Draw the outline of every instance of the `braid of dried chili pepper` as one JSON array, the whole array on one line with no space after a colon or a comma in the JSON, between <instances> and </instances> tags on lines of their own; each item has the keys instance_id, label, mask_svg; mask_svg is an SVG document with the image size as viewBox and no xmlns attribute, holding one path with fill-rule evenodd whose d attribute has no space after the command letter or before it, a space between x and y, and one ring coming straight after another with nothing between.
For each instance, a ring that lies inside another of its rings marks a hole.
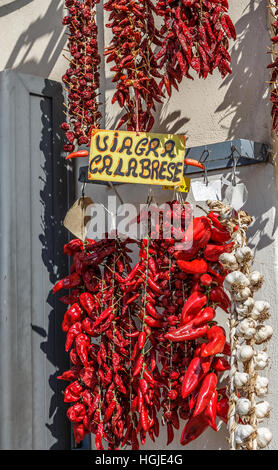
<instances>
[{"instance_id":1,"label":"braid of dried chili pepper","mask_svg":"<svg viewBox=\"0 0 278 470\"><path fill-rule=\"evenodd\" d=\"M69 15L64 17L63 24L67 26L69 33L67 45L70 58L65 57L69 62L69 67L62 78L68 93L66 108L67 122L62 123L61 128L65 131L68 142L64 147L64 151L71 152L74 150L76 145L88 145L90 141L91 131L100 127L100 122L101 114L99 106L98 98L100 82L99 65L101 60L98 52L97 33L97 26L95 20L95 8L99 0L65 0L65 5L68 10Z\"/></svg>"},{"instance_id":2,"label":"braid of dried chili pepper","mask_svg":"<svg viewBox=\"0 0 278 470\"><path fill-rule=\"evenodd\" d=\"M94 243L89 242L79 243L75 240L65 246L65 253L73 257L73 264L71 270L71 276L75 275L78 269L78 287L79 295L74 297L75 303L67 310L63 324L68 325L73 322L69 329L74 328L72 332L68 332L68 347L74 367L59 378L73 382L71 388L67 388L65 394L65 401L70 403L71 407L68 412L68 417L73 423L74 436L77 443L81 442L87 433L95 434L95 445L97 449L103 449L103 439L107 440L109 449L117 449L125 438L127 442L131 442L130 427L130 407L126 398L126 392L130 382L128 375L128 369L130 365L126 346L130 345L133 349L138 339L125 337L125 332L134 331L136 327L133 319L129 317L125 304L133 297L132 292L127 292L124 299L121 282L117 281L115 274L115 263L122 258L124 262L123 270L128 275L132 272L129 264L126 243L107 239ZM76 286L76 279L67 277L65 281L59 281L59 289L55 286L54 290ZM99 344L92 343L91 338L99 337ZM133 429L139 426L135 415ZM99 267L100 262L104 265L103 275ZM128 303L132 310L134 299ZM116 264L121 267L121 262ZM126 433L129 426L129 434Z\"/></svg>"},{"instance_id":3,"label":"braid of dried chili pepper","mask_svg":"<svg viewBox=\"0 0 278 470\"><path fill-rule=\"evenodd\" d=\"M109 20L112 22L105 26L111 28L114 36L104 54L107 58L107 62L115 62L111 69L115 74L112 81L117 83L117 89L112 99L112 104L117 102L125 111L118 124L117 129L126 123L127 130L150 131L154 122L152 114L155 109L155 101L160 102L163 95L156 82L155 78L160 76L153 51L153 46L161 44L158 38L159 33L154 24L153 7L151 0L134 1L118 0L113 1L109 0L104 6L105 10L110 11Z\"/></svg>"},{"instance_id":4,"label":"braid of dried chili pepper","mask_svg":"<svg viewBox=\"0 0 278 470\"><path fill-rule=\"evenodd\" d=\"M234 26L230 18L227 13L228 4L205 1L199 2L199 1L160 0L156 3L156 10L158 15L163 17L163 24L160 31L162 38L162 45L156 56L160 66L166 70L160 83L160 88L165 88L170 97L172 92L172 87L178 89L178 85L184 76L193 80L193 76L190 73L191 69L195 70L200 78L206 78L208 74L212 74L215 68L218 68L223 79L231 71L230 66L231 58L228 52L229 40L231 38L236 39L236 34Z\"/></svg>"},{"instance_id":5,"label":"braid of dried chili pepper","mask_svg":"<svg viewBox=\"0 0 278 470\"><path fill-rule=\"evenodd\" d=\"M175 326L179 321L180 312L185 300L185 286L188 281L187 275L179 270L174 258L173 258L175 239L178 233L175 227L175 220L179 215L182 221L181 232L185 229L191 207L187 204L183 205L175 201L168 203L169 207L168 219L166 221L161 216L160 227L162 231L162 224L168 224L168 230L172 237L161 240L157 240L157 251L161 253L157 258L158 270L160 281L160 285L163 290L163 295L161 299L160 305L163 309L162 314L169 325ZM163 410L162 423L167 422L167 445L172 442L174 433L173 428L178 429L180 425L179 418L184 418L188 413L187 405L185 401L181 399L181 379L192 353L190 348L178 343L172 343L164 339L163 332L159 338L159 361L161 362L162 368L160 372L163 384L161 405Z\"/></svg>"},{"instance_id":6,"label":"braid of dried chili pepper","mask_svg":"<svg viewBox=\"0 0 278 470\"><path fill-rule=\"evenodd\" d=\"M221 373L228 369L229 365L223 356L217 356L224 353L226 339L223 330L215 324L214 318L215 314L216 289L222 289L223 279L223 271L218 261L207 260L207 268L210 273L203 274L196 268L195 273L187 268L183 271L178 269L184 267L182 263L178 263L173 274L177 291L181 288L181 279L178 278L179 274L185 275L186 283L185 295L183 299L185 303L189 323L195 322L197 328L201 325L209 324L210 328L204 333L201 344L196 341L187 341L186 361L183 369L181 358L179 364L179 371L185 374L176 389L179 396L185 397L177 407L181 418L189 420L183 433L181 443L184 445L197 437L200 430L196 430L185 439L185 431L187 434L192 419L200 413L204 415L205 424L201 430L205 430L208 425L216 430L217 401L218 397L217 389L218 377ZM174 259L198 259L206 253L206 246L210 244L213 238L218 237L219 246L227 245L227 253L229 249L229 238L223 226L221 233L213 230L212 222L205 218L195 218L193 222L193 244L197 249L191 249L179 252L174 250ZM165 392L162 404L164 411L164 418L167 422L168 442L172 440L172 428L167 418L171 418L172 407L167 410ZM177 309L177 300L175 301L176 311L173 319L169 316L168 321L171 331L179 321L181 316L181 307L185 314L184 305ZM161 375L167 378L167 361L163 360ZM174 286L170 284L169 292L163 291L173 297ZM171 253L171 247L167 246L165 259ZM203 300L198 308L194 298ZM163 300L163 304L169 308L170 301ZM182 380L182 390L180 387Z\"/></svg>"}]
</instances>

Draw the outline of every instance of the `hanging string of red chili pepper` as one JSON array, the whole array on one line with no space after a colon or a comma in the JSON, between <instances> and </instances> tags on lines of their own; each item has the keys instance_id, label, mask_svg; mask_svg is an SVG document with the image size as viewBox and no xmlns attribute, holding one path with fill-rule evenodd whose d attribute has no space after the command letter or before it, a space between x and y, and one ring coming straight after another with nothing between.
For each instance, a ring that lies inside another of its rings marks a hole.
<instances>
[{"instance_id":1,"label":"hanging string of red chili pepper","mask_svg":"<svg viewBox=\"0 0 278 470\"><path fill-rule=\"evenodd\" d=\"M275 47L278 42L278 0L268 1L269 10L272 20L271 28L273 36L271 37L272 45L269 53L272 55L272 62L266 67L272 71L270 82L271 86L270 100L272 104L271 114L272 118L272 128L278 136L278 83L277 79L278 75L278 53L275 49Z\"/></svg>"},{"instance_id":2,"label":"hanging string of red chili pepper","mask_svg":"<svg viewBox=\"0 0 278 470\"><path fill-rule=\"evenodd\" d=\"M100 127L101 114L98 100L100 81L99 66L101 59L98 52L97 27L95 20L95 6L100 0L65 0L65 5L68 10L69 15L64 17L63 24L67 26L69 35L67 45L70 58L66 57L69 62L69 67L63 76L62 79L68 92L66 107L66 112L67 120L61 126L65 132L68 143L64 147L64 151L71 152L74 150L76 145L89 145L92 130Z\"/></svg>"},{"instance_id":3,"label":"hanging string of red chili pepper","mask_svg":"<svg viewBox=\"0 0 278 470\"><path fill-rule=\"evenodd\" d=\"M178 91L178 85L184 76L193 79L189 70L193 69L204 79L218 67L222 77L231 72L230 66L231 58L228 51L229 38L236 39L236 31L228 13L228 1L184 0L160 0L155 4L150 0L108 0L103 8L110 12L108 27L112 29L113 39L104 52L108 63L113 62L111 69L114 73L112 82L116 83L116 89L111 103L117 102L124 111L116 128L126 125L127 130L149 131L153 128L156 103L161 103L165 96L163 92L164 86L170 97L174 86ZM69 28L68 48L70 65L62 79L68 91L67 121L62 124L68 142L65 146L65 151L72 152L76 145L89 145L92 129L99 128L101 115L98 98L100 81L99 66L101 59L98 51L97 28L95 20L95 8L99 0L64 0L69 13L62 21ZM163 17L163 25L159 31L155 25L156 14ZM155 54L155 47L160 48Z\"/></svg>"},{"instance_id":4,"label":"hanging string of red chili pepper","mask_svg":"<svg viewBox=\"0 0 278 470\"><path fill-rule=\"evenodd\" d=\"M229 253L233 246L229 232L219 221L216 214L211 212L205 217L192 217L192 209L189 204L171 201L166 214L160 211L157 221L140 244L139 260L131 270L130 245L133 240L105 239L96 242L88 239L84 244L79 240L73 240L65 246L64 252L73 258L71 273L67 277L57 282L52 292L70 288L72 293L60 299L69 306L61 326L67 334L65 351L70 351L71 368L59 377L72 383L65 389L65 402L72 404L67 414L72 423L76 442L80 442L88 432L94 434L96 449L103 449L104 441L108 442L108 449L116 449L128 444L135 450L145 443L148 435L154 442L159 433L158 411L162 408L162 425L167 424L167 445L174 439L174 429L179 430L181 420L188 420L181 435L181 444L184 445L196 438L210 425L216 431L216 416L226 421L227 401L225 390L219 389L218 380L220 374L230 368L225 356L230 354L225 332L215 321L215 309L218 305L225 311L229 310L230 300L223 290L223 282L226 274L218 259L223 252ZM138 217L138 223L144 218L148 221L151 213L147 210ZM176 228L177 219L181 220L180 228Z\"/></svg>"},{"instance_id":5,"label":"hanging string of red chili pepper","mask_svg":"<svg viewBox=\"0 0 278 470\"><path fill-rule=\"evenodd\" d=\"M110 12L109 18L110 22L105 26L112 29L113 39L103 54L107 57L107 63L114 62L111 71L115 72L112 82L117 83L112 103L117 102L124 112L118 124L117 129L126 124L127 130L148 131L152 128L154 121L152 114L156 109L155 102L162 102L163 93L158 87L155 78L161 78L153 51L153 46L161 44L158 31L154 23L154 6L150 0L134 0L130 1L124 0L109 0L104 4L104 9Z\"/></svg>"},{"instance_id":6,"label":"hanging string of red chili pepper","mask_svg":"<svg viewBox=\"0 0 278 470\"><path fill-rule=\"evenodd\" d=\"M136 330L135 324L128 311L133 301L131 292L123 293L116 277L117 271L131 275L128 242L104 239L96 243L88 239L84 244L79 240L73 240L65 246L65 253L74 257L70 275L60 281L54 286L53 291L57 292L64 288L72 289L71 294L60 299L70 306L64 317L62 328L67 333L66 344L66 351L70 351L70 358L73 365L70 370L63 373L59 378L72 382L65 390L65 402L73 403L66 414L73 424L73 431L76 442L81 442L87 433L94 433L96 449L103 449L103 439L107 440L109 449L117 448L123 439L125 428L133 417L128 398L130 381L129 374L129 346L134 348L136 339L128 336L130 331ZM95 338L99 339L98 344L93 343Z\"/></svg>"},{"instance_id":7,"label":"hanging string of red chili pepper","mask_svg":"<svg viewBox=\"0 0 278 470\"><path fill-rule=\"evenodd\" d=\"M163 19L163 24L160 31L162 38L162 45L155 57L159 64L160 68L166 70L160 83L160 88L165 88L170 97L172 92L172 86L178 90L178 85L184 76L193 80L190 70L195 70L201 78L205 78L217 68L223 79L231 70L230 66L231 58L228 50L230 38L236 39L236 33L235 28L228 14L228 0L182 0L159 0L156 4L156 11Z\"/></svg>"},{"instance_id":8,"label":"hanging string of red chili pepper","mask_svg":"<svg viewBox=\"0 0 278 470\"><path fill-rule=\"evenodd\" d=\"M178 318L179 326L171 326L164 337L174 344L187 344L187 363L180 379L180 387L177 391L182 400L183 406L182 417L188 420L182 432L180 443L185 445L200 436L205 429L209 426L216 431L216 416L227 421L228 400L224 389L219 390L218 381L219 374L229 369L229 364L224 356L230 353L224 330L218 326L215 320L215 307L219 306L226 311L230 302L222 287L225 274L218 260L221 253L231 251L233 244L228 242L231 237L228 231L216 222L213 214L209 213L207 217L195 217L181 238L180 245L188 240L188 232L192 230L192 244L188 249L174 250L174 258L179 269L187 275L186 282L186 298ZM224 414L223 410L223 402L227 403Z\"/></svg>"}]
</instances>

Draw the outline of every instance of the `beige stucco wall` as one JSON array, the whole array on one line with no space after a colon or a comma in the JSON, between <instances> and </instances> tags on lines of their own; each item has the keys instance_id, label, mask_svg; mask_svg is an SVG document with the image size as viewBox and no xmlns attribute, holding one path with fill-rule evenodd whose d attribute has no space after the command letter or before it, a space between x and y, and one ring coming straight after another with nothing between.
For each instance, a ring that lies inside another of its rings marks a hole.
<instances>
[{"instance_id":1,"label":"beige stucco wall","mask_svg":"<svg viewBox=\"0 0 278 470\"><path fill-rule=\"evenodd\" d=\"M181 85L179 94L175 91L170 99L158 110L154 130L164 132L185 133L188 137L188 146L194 146L238 138L245 138L261 142L271 143L271 127L269 97L267 85L268 75L266 68L269 59L267 52L269 40L266 0L230 0L230 11L238 33L238 38L231 48L233 74L223 80L218 73L206 80L184 80ZM0 69L11 68L27 73L51 78L59 81L66 67L66 61L62 56L66 38L61 27L61 21L63 14L63 0L0 0L0 44L2 45L0 59ZM270 163L240 169L236 174L246 183L249 193L249 199L245 207L256 220L250 231L250 244L256 251L256 268L261 269L267 281L259 296L269 300L273 307L271 322L275 329L275 334L270 346L272 364L267 373L270 379L270 389L269 400L273 408L269 422L269 426L274 434L270 449L278 449L277 423L278 419L277 392L278 386L277 332L278 328L276 309L278 303L277 282L278 277L277 256L277 182L276 169ZM118 109L110 106L111 90L111 75L108 69L102 73L103 110L105 114L103 126L113 128L117 119ZM196 442L187 447L191 449L227 449L225 426L221 426L221 432L216 434L209 430ZM145 202L147 187L128 187L120 187L119 191L125 202ZM107 189L91 186L86 191L96 201L105 202L109 193ZM103 22L101 3L98 15L101 47L109 41L109 33L105 32L103 39ZM164 432L155 445L151 441L145 448L165 449L166 440ZM178 437L169 448L176 449L180 448ZM157 199L162 198L162 192L157 189ZM222 324L227 320L221 317ZM218 177L216 173L209 178Z\"/></svg>"}]
</instances>

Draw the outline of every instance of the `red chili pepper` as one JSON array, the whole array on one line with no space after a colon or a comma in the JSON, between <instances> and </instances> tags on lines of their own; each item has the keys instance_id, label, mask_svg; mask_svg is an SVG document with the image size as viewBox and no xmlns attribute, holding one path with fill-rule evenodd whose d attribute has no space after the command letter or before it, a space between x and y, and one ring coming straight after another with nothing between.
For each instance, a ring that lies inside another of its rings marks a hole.
<instances>
[{"instance_id":1,"label":"red chili pepper","mask_svg":"<svg viewBox=\"0 0 278 470\"><path fill-rule=\"evenodd\" d=\"M104 425L103 423L99 423L97 426L97 430L95 438L95 442L96 450L103 450L102 439L104 435Z\"/></svg>"},{"instance_id":2,"label":"red chili pepper","mask_svg":"<svg viewBox=\"0 0 278 470\"><path fill-rule=\"evenodd\" d=\"M139 385L143 395L143 398L147 392L149 388L148 383L146 380L147 379L140 379L139 381Z\"/></svg>"},{"instance_id":3,"label":"red chili pepper","mask_svg":"<svg viewBox=\"0 0 278 470\"><path fill-rule=\"evenodd\" d=\"M108 422L111 417L113 413L115 408L116 408L117 402L114 400L112 400L109 404L105 411L104 418L104 422Z\"/></svg>"},{"instance_id":4,"label":"red chili pepper","mask_svg":"<svg viewBox=\"0 0 278 470\"><path fill-rule=\"evenodd\" d=\"M208 274L203 274L202 276L201 274L200 280L200 284L203 286L208 287L212 284L213 280L211 276Z\"/></svg>"},{"instance_id":5,"label":"red chili pepper","mask_svg":"<svg viewBox=\"0 0 278 470\"><path fill-rule=\"evenodd\" d=\"M173 441L174 437L174 433L172 424L169 422L167 422L167 445L168 445Z\"/></svg>"},{"instance_id":6,"label":"red chili pepper","mask_svg":"<svg viewBox=\"0 0 278 470\"><path fill-rule=\"evenodd\" d=\"M143 402L140 413L140 422L143 429L146 433L148 431L150 426L148 414L147 408Z\"/></svg>"},{"instance_id":7,"label":"red chili pepper","mask_svg":"<svg viewBox=\"0 0 278 470\"><path fill-rule=\"evenodd\" d=\"M65 389L64 394L64 400L66 403L78 401L81 397L81 396L83 389L82 385L77 381L75 381L72 383Z\"/></svg>"},{"instance_id":8,"label":"red chili pepper","mask_svg":"<svg viewBox=\"0 0 278 470\"><path fill-rule=\"evenodd\" d=\"M194 292L194 293L190 295L183 307L181 316L181 320L180 325L184 325L190 322L194 317L204 306L207 302L207 296L202 293L198 292Z\"/></svg>"},{"instance_id":9,"label":"red chili pepper","mask_svg":"<svg viewBox=\"0 0 278 470\"><path fill-rule=\"evenodd\" d=\"M222 372L228 370L230 370L230 365L228 361L225 358L221 357L215 357L213 360L211 368L216 372Z\"/></svg>"},{"instance_id":10,"label":"red chili pepper","mask_svg":"<svg viewBox=\"0 0 278 470\"><path fill-rule=\"evenodd\" d=\"M151 373L145 368L143 373L143 377L152 385L156 385L154 384L156 383Z\"/></svg>"},{"instance_id":11,"label":"red chili pepper","mask_svg":"<svg viewBox=\"0 0 278 470\"><path fill-rule=\"evenodd\" d=\"M86 409L84 405L80 403L76 403L67 410L67 416L69 419L71 421L75 423L81 423L83 420L86 414Z\"/></svg>"},{"instance_id":12,"label":"red chili pepper","mask_svg":"<svg viewBox=\"0 0 278 470\"><path fill-rule=\"evenodd\" d=\"M219 286L222 286L225 278L225 275L222 275L214 269L213 270L209 264L208 267L208 271L212 276Z\"/></svg>"},{"instance_id":13,"label":"red chili pepper","mask_svg":"<svg viewBox=\"0 0 278 470\"><path fill-rule=\"evenodd\" d=\"M214 431L217 431L216 419L217 409L218 392L215 390L212 395L209 402L207 407L204 412L204 415L207 417L209 425Z\"/></svg>"},{"instance_id":14,"label":"red chili pepper","mask_svg":"<svg viewBox=\"0 0 278 470\"><path fill-rule=\"evenodd\" d=\"M169 340L175 342L194 340L198 338L206 336L208 332L209 328L207 324L199 327L195 327L191 324L187 324L177 329L167 333L164 337Z\"/></svg>"},{"instance_id":15,"label":"red chili pepper","mask_svg":"<svg viewBox=\"0 0 278 470\"><path fill-rule=\"evenodd\" d=\"M138 340L138 346L140 350L144 347L146 339L146 334L145 332L141 332L139 335Z\"/></svg>"},{"instance_id":16,"label":"red chili pepper","mask_svg":"<svg viewBox=\"0 0 278 470\"><path fill-rule=\"evenodd\" d=\"M133 373L133 377L137 376L141 371L143 365L144 357L143 355L140 355L137 360Z\"/></svg>"},{"instance_id":17,"label":"red chili pepper","mask_svg":"<svg viewBox=\"0 0 278 470\"><path fill-rule=\"evenodd\" d=\"M229 298L223 289L223 288L218 286L212 289L209 294L209 300L214 303L228 313L229 310L231 306L231 302Z\"/></svg>"},{"instance_id":18,"label":"red chili pepper","mask_svg":"<svg viewBox=\"0 0 278 470\"><path fill-rule=\"evenodd\" d=\"M77 335L75 339L75 345L77 353L82 363L86 366L88 362L88 347L90 344L90 340L88 336L85 334L81 333Z\"/></svg>"},{"instance_id":19,"label":"red chili pepper","mask_svg":"<svg viewBox=\"0 0 278 470\"><path fill-rule=\"evenodd\" d=\"M189 261L177 260L177 264L181 270L187 273L192 274L201 274L206 272L207 270L207 264L205 260L201 259L195 259L197 260Z\"/></svg>"},{"instance_id":20,"label":"red chili pepper","mask_svg":"<svg viewBox=\"0 0 278 470\"><path fill-rule=\"evenodd\" d=\"M200 311L197 315L192 321L193 326L197 327L212 321L214 318L216 313L214 309L210 307L205 307L204 309Z\"/></svg>"},{"instance_id":21,"label":"red chili pepper","mask_svg":"<svg viewBox=\"0 0 278 470\"><path fill-rule=\"evenodd\" d=\"M72 325L82 319L82 311L80 307L77 303L75 303L69 308L65 314L64 320L62 326L62 330L65 332L67 332Z\"/></svg>"},{"instance_id":22,"label":"red chili pepper","mask_svg":"<svg viewBox=\"0 0 278 470\"><path fill-rule=\"evenodd\" d=\"M65 349L68 352L71 347L73 342L77 335L79 335L82 331L82 327L80 322L76 322L70 327L68 331L66 340Z\"/></svg>"},{"instance_id":23,"label":"red chili pepper","mask_svg":"<svg viewBox=\"0 0 278 470\"><path fill-rule=\"evenodd\" d=\"M223 227L222 229L221 229L217 227L212 227L211 230L211 240L215 242L222 243L229 241L231 238L231 236L228 230Z\"/></svg>"},{"instance_id":24,"label":"red chili pepper","mask_svg":"<svg viewBox=\"0 0 278 470\"><path fill-rule=\"evenodd\" d=\"M83 242L79 239L73 239L68 243L64 245L64 254L66 254L70 256L72 256L77 252L83 251Z\"/></svg>"},{"instance_id":25,"label":"red chili pepper","mask_svg":"<svg viewBox=\"0 0 278 470\"><path fill-rule=\"evenodd\" d=\"M61 280L56 283L52 290L53 293L55 293L64 288L66 289L70 289L79 285L80 283L80 277L77 273L73 273Z\"/></svg>"},{"instance_id":26,"label":"red chili pepper","mask_svg":"<svg viewBox=\"0 0 278 470\"><path fill-rule=\"evenodd\" d=\"M192 392L197 386L203 376L202 364L202 360L200 357L196 357L191 360L191 361L183 378L182 385L182 398L184 399L189 396Z\"/></svg>"},{"instance_id":27,"label":"red chili pepper","mask_svg":"<svg viewBox=\"0 0 278 470\"><path fill-rule=\"evenodd\" d=\"M163 324L160 320L154 319L154 318L150 316L146 316L145 318L145 322L148 326L157 328L161 328L163 325Z\"/></svg>"},{"instance_id":28,"label":"red chili pepper","mask_svg":"<svg viewBox=\"0 0 278 470\"><path fill-rule=\"evenodd\" d=\"M60 297L59 300L64 303L70 305L74 304L74 303L78 302L80 293L79 289L73 289L70 294L70 295Z\"/></svg>"},{"instance_id":29,"label":"red chili pepper","mask_svg":"<svg viewBox=\"0 0 278 470\"><path fill-rule=\"evenodd\" d=\"M73 426L73 432L75 440L77 444L84 440L85 437L88 432L89 431L86 431L83 423L74 423Z\"/></svg>"},{"instance_id":30,"label":"red chili pepper","mask_svg":"<svg viewBox=\"0 0 278 470\"><path fill-rule=\"evenodd\" d=\"M134 302L140 295L140 293L135 293L134 295L127 300L127 305L128 305Z\"/></svg>"},{"instance_id":31,"label":"red chili pepper","mask_svg":"<svg viewBox=\"0 0 278 470\"><path fill-rule=\"evenodd\" d=\"M81 371L81 366L77 366L75 365L68 370L62 373L62 375L57 377L57 379L61 380L70 381L75 380L79 377L80 369Z\"/></svg>"},{"instance_id":32,"label":"red chili pepper","mask_svg":"<svg viewBox=\"0 0 278 470\"><path fill-rule=\"evenodd\" d=\"M163 293L158 285L149 277L147 282L152 291L159 295L163 295L161 294Z\"/></svg>"},{"instance_id":33,"label":"red chili pepper","mask_svg":"<svg viewBox=\"0 0 278 470\"><path fill-rule=\"evenodd\" d=\"M220 214L212 211L210 211L207 216L212 222L215 227L221 230L223 230L223 224L219 221Z\"/></svg>"},{"instance_id":34,"label":"red chili pepper","mask_svg":"<svg viewBox=\"0 0 278 470\"><path fill-rule=\"evenodd\" d=\"M124 334L128 337L133 338L138 337L140 333L139 331L134 331L136 332L128 333Z\"/></svg>"},{"instance_id":35,"label":"red chili pepper","mask_svg":"<svg viewBox=\"0 0 278 470\"><path fill-rule=\"evenodd\" d=\"M107 319L111 314L113 310L114 309L110 306L109 306L98 316L94 323L92 327L93 330L103 322L103 320Z\"/></svg>"},{"instance_id":36,"label":"red chili pepper","mask_svg":"<svg viewBox=\"0 0 278 470\"><path fill-rule=\"evenodd\" d=\"M194 417L202 413L208 405L213 393L215 390L217 383L217 376L215 373L211 372L205 376L202 382L197 399L193 414L193 418Z\"/></svg>"},{"instance_id":37,"label":"red chili pepper","mask_svg":"<svg viewBox=\"0 0 278 470\"><path fill-rule=\"evenodd\" d=\"M163 320L163 319L162 315L159 314L150 302L147 302L146 305L146 309L149 315L150 315L154 318L159 320Z\"/></svg>"},{"instance_id":38,"label":"red chili pepper","mask_svg":"<svg viewBox=\"0 0 278 470\"><path fill-rule=\"evenodd\" d=\"M182 249L182 247L183 248L182 244L177 244L177 248L181 248L180 250L175 251L174 256L177 261L187 261L191 260L196 257L199 250L200 249L198 245L193 245L191 248L187 249Z\"/></svg>"},{"instance_id":39,"label":"red chili pepper","mask_svg":"<svg viewBox=\"0 0 278 470\"><path fill-rule=\"evenodd\" d=\"M96 304L93 297L90 293L86 292L81 294L80 293L79 300L82 307L88 314L90 316L96 307Z\"/></svg>"},{"instance_id":40,"label":"red chili pepper","mask_svg":"<svg viewBox=\"0 0 278 470\"><path fill-rule=\"evenodd\" d=\"M231 243L223 245L218 245L208 244L205 249L204 252L204 256L206 260L215 262L219 260L219 256L223 253L229 253L232 251L234 244L232 241Z\"/></svg>"},{"instance_id":41,"label":"red chili pepper","mask_svg":"<svg viewBox=\"0 0 278 470\"><path fill-rule=\"evenodd\" d=\"M205 431L208 426L208 422L204 414L199 414L199 415L191 417L188 421L183 430L180 441L181 445L186 445L190 442L196 439Z\"/></svg>"},{"instance_id":42,"label":"red chili pepper","mask_svg":"<svg viewBox=\"0 0 278 470\"><path fill-rule=\"evenodd\" d=\"M157 270L155 261L151 256L148 261L148 265L152 272L154 276L157 274Z\"/></svg>"},{"instance_id":43,"label":"red chili pepper","mask_svg":"<svg viewBox=\"0 0 278 470\"><path fill-rule=\"evenodd\" d=\"M229 402L229 401L227 397L224 397L217 402L216 410L217 416L221 418L226 424L228 420Z\"/></svg>"},{"instance_id":44,"label":"red chili pepper","mask_svg":"<svg viewBox=\"0 0 278 470\"><path fill-rule=\"evenodd\" d=\"M206 357L217 354L223 352L224 346L226 342L226 337L224 329L218 326L211 326L213 327L209 329L207 333L207 337L210 342L202 345L202 349L201 354L202 357Z\"/></svg>"},{"instance_id":45,"label":"red chili pepper","mask_svg":"<svg viewBox=\"0 0 278 470\"><path fill-rule=\"evenodd\" d=\"M230 344L226 342L224 346L224 348L222 352L224 355L231 356L231 348Z\"/></svg>"}]
</instances>

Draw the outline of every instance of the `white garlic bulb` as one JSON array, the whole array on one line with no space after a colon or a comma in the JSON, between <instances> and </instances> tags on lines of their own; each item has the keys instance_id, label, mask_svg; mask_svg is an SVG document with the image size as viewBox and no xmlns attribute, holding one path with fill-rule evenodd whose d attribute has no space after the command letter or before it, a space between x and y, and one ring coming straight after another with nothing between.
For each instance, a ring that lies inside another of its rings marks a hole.
<instances>
[{"instance_id":1,"label":"white garlic bulb","mask_svg":"<svg viewBox=\"0 0 278 470\"><path fill-rule=\"evenodd\" d=\"M251 403L249 399L245 398L239 398L236 403L236 413L241 416L243 416L248 415L251 409Z\"/></svg>"},{"instance_id":2,"label":"white garlic bulb","mask_svg":"<svg viewBox=\"0 0 278 470\"><path fill-rule=\"evenodd\" d=\"M235 440L236 444L242 445L249 437L253 434L254 430L253 426L249 425L244 425L240 424L236 427L235 432Z\"/></svg>"},{"instance_id":3,"label":"white garlic bulb","mask_svg":"<svg viewBox=\"0 0 278 470\"><path fill-rule=\"evenodd\" d=\"M253 319L263 321L269 318L269 316L270 304L266 301L255 301L254 307L250 314L250 315Z\"/></svg>"},{"instance_id":4,"label":"white garlic bulb","mask_svg":"<svg viewBox=\"0 0 278 470\"><path fill-rule=\"evenodd\" d=\"M236 372L234 376L234 384L236 388L241 388L245 386L248 382L249 378L249 374L242 372Z\"/></svg>"},{"instance_id":5,"label":"white garlic bulb","mask_svg":"<svg viewBox=\"0 0 278 470\"><path fill-rule=\"evenodd\" d=\"M244 288L233 293L233 299L237 302L239 302L247 300L247 298L251 296L251 290L247 287Z\"/></svg>"},{"instance_id":6,"label":"white garlic bulb","mask_svg":"<svg viewBox=\"0 0 278 470\"><path fill-rule=\"evenodd\" d=\"M268 416L270 411L270 406L269 402L265 401L260 401L262 402L258 402L255 407L255 414L258 419L262 419Z\"/></svg>"},{"instance_id":7,"label":"white garlic bulb","mask_svg":"<svg viewBox=\"0 0 278 470\"><path fill-rule=\"evenodd\" d=\"M250 282L247 276L246 276L240 271L234 271L230 273L226 276L226 277L223 284L224 288L231 292L241 290L245 288L250 285Z\"/></svg>"},{"instance_id":8,"label":"white garlic bulb","mask_svg":"<svg viewBox=\"0 0 278 470\"><path fill-rule=\"evenodd\" d=\"M235 309L239 316L240 316L244 317L249 315L253 308L255 303L254 299L252 297L248 297L247 299L240 303L236 303L235 305Z\"/></svg>"},{"instance_id":9,"label":"white garlic bulb","mask_svg":"<svg viewBox=\"0 0 278 470\"><path fill-rule=\"evenodd\" d=\"M243 238L241 232L239 230L235 231L232 235L232 239L235 244L236 245L238 246L242 244L243 240Z\"/></svg>"},{"instance_id":10,"label":"white garlic bulb","mask_svg":"<svg viewBox=\"0 0 278 470\"><path fill-rule=\"evenodd\" d=\"M251 339L256 333L256 323L253 319L249 318L246 318L240 322L237 327L235 332L237 336L241 336L245 338L246 339Z\"/></svg>"},{"instance_id":11,"label":"white garlic bulb","mask_svg":"<svg viewBox=\"0 0 278 470\"><path fill-rule=\"evenodd\" d=\"M255 340L256 344L260 344L267 341L272 337L273 333L273 328L269 325L261 325L257 327L257 330L255 336Z\"/></svg>"},{"instance_id":12,"label":"white garlic bulb","mask_svg":"<svg viewBox=\"0 0 278 470\"><path fill-rule=\"evenodd\" d=\"M253 257L254 257L253 254L252 250L248 247L241 247L236 250L235 255L236 258L238 263L240 264L244 264L249 262L252 261Z\"/></svg>"},{"instance_id":13,"label":"white garlic bulb","mask_svg":"<svg viewBox=\"0 0 278 470\"><path fill-rule=\"evenodd\" d=\"M265 377L261 376L257 376L255 385L255 389L257 396L261 397L265 396L268 392L268 388L269 380Z\"/></svg>"},{"instance_id":14,"label":"white garlic bulb","mask_svg":"<svg viewBox=\"0 0 278 470\"><path fill-rule=\"evenodd\" d=\"M246 362L250 360L253 356L254 355L254 351L252 347L248 345L243 345L238 347L236 355L237 355L237 359L242 362Z\"/></svg>"},{"instance_id":15,"label":"white garlic bulb","mask_svg":"<svg viewBox=\"0 0 278 470\"><path fill-rule=\"evenodd\" d=\"M267 428L266 427L262 427L257 429L257 434L256 438L257 444L259 448L264 448L269 444L272 439L272 435L271 431Z\"/></svg>"},{"instance_id":16,"label":"white garlic bulb","mask_svg":"<svg viewBox=\"0 0 278 470\"><path fill-rule=\"evenodd\" d=\"M254 271L250 273L249 278L252 290L256 290L260 289L264 281L264 278L262 274L258 271Z\"/></svg>"},{"instance_id":17,"label":"white garlic bulb","mask_svg":"<svg viewBox=\"0 0 278 470\"><path fill-rule=\"evenodd\" d=\"M254 358L254 365L255 369L260 370L262 370L266 368L268 364L269 360L269 358L268 354L264 351L259 351Z\"/></svg>"},{"instance_id":18,"label":"white garlic bulb","mask_svg":"<svg viewBox=\"0 0 278 470\"><path fill-rule=\"evenodd\" d=\"M235 271L238 269L238 265L237 261L235 257L232 253L222 253L219 258L219 262L221 263L224 268L230 271Z\"/></svg>"},{"instance_id":19,"label":"white garlic bulb","mask_svg":"<svg viewBox=\"0 0 278 470\"><path fill-rule=\"evenodd\" d=\"M255 320L261 321L261 312L256 309L255 306L254 307L250 313L250 317Z\"/></svg>"}]
</instances>

